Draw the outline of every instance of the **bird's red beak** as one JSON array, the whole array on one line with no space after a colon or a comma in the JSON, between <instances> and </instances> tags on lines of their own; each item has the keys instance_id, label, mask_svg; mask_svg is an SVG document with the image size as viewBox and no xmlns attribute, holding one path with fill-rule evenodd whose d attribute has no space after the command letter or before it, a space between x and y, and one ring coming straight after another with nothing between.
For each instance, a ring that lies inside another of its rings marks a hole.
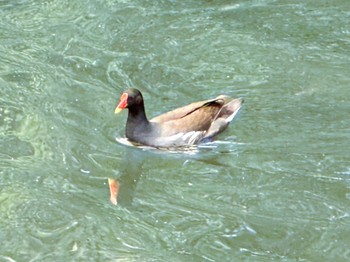
<instances>
[{"instance_id":1,"label":"bird's red beak","mask_svg":"<svg viewBox=\"0 0 350 262\"><path fill-rule=\"evenodd\" d=\"M123 93L120 98L120 100L114 111L115 114L119 113L121 111L127 107L128 105L127 103L128 95L127 93Z\"/></svg>"}]
</instances>

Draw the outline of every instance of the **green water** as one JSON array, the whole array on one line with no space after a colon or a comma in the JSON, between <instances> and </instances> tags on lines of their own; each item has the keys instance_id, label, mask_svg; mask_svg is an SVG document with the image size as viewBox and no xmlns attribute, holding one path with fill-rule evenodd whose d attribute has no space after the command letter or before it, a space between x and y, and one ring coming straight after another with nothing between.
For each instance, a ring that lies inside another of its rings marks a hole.
<instances>
[{"instance_id":1,"label":"green water","mask_svg":"<svg viewBox=\"0 0 350 262\"><path fill-rule=\"evenodd\" d=\"M124 0L58 1L8 0L0 3L0 261L350 261L350 102L350 2L346 0L325 1L321 0L299 1L283 0L215 1L133 1ZM236 121L212 144L189 153L160 152L127 147L115 141L123 136L126 112L116 116L113 111L121 92L131 85L143 91L148 115L153 116L184 104L224 94L245 99L244 107ZM121 185L118 207L110 205L107 177L118 179Z\"/></svg>"}]
</instances>

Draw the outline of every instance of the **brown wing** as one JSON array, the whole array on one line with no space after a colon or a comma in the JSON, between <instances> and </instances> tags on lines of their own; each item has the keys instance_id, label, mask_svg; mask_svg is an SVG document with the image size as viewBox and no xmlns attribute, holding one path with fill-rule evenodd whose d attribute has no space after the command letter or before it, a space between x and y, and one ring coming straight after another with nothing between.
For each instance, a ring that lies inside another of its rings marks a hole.
<instances>
[{"instance_id":1,"label":"brown wing","mask_svg":"<svg viewBox=\"0 0 350 262\"><path fill-rule=\"evenodd\" d=\"M159 123L161 127L161 136L169 136L181 132L200 131L204 131L208 129L217 116L225 102L222 98L194 103L189 105L169 112L153 119L150 121Z\"/></svg>"},{"instance_id":2,"label":"brown wing","mask_svg":"<svg viewBox=\"0 0 350 262\"><path fill-rule=\"evenodd\" d=\"M222 97L219 97L214 99L196 102L190 104L173 110L163 114L155 117L150 120L150 121L160 123L166 122L172 120L180 119L187 115L192 113L204 107L213 104L211 103L216 103L221 105L221 106L225 103L222 99Z\"/></svg>"}]
</instances>

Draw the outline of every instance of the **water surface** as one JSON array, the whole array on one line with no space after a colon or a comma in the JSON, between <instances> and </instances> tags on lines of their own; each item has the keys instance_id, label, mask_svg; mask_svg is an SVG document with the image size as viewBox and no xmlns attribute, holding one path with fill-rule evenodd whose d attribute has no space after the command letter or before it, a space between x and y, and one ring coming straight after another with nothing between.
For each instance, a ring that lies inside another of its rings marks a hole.
<instances>
[{"instance_id":1,"label":"water surface","mask_svg":"<svg viewBox=\"0 0 350 262\"><path fill-rule=\"evenodd\" d=\"M349 261L350 163L349 77L350 60L350 6L347 0L327 1L287 1L265 0L235 1L52 1L0 1L0 242L0 261L272 261ZM138 88L144 93L147 112L150 117L182 105L223 94L245 98L245 104L237 120L213 143L192 152L169 152L131 148L120 144L115 139L123 136L126 114L114 115L113 111L121 91L130 86ZM118 207L109 204L107 177L118 179L121 185Z\"/></svg>"}]
</instances>

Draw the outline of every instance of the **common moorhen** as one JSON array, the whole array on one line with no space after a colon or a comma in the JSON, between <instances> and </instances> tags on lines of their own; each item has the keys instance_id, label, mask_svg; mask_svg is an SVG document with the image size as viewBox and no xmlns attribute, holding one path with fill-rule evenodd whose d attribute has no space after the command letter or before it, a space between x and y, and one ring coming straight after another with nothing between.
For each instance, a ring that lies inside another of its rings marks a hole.
<instances>
[{"instance_id":1,"label":"common moorhen","mask_svg":"<svg viewBox=\"0 0 350 262\"><path fill-rule=\"evenodd\" d=\"M115 109L115 113L119 113L123 109L127 108L129 109L125 133L127 138L132 142L154 147L175 147L193 145L201 142L210 140L225 129L235 116L243 103L243 99L234 99L221 95L213 99L193 103L158 116L150 120L147 119L145 111L143 97L140 91L133 88L124 91L121 96L118 104Z\"/></svg>"}]
</instances>

